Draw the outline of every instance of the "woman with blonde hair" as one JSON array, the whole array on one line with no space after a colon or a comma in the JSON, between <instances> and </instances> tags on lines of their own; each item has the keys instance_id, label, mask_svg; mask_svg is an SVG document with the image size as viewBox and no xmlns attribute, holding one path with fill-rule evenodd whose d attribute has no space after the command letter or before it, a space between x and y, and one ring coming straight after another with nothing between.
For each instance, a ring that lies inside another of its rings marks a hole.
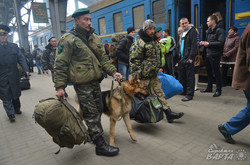
<instances>
[{"instance_id":1,"label":"woman with blonde hair","mask_svg":"<svg viewBox=\"0 0 250 165\"><path fill-rule=\"evenodd\" d=\"M223 17L222 17L220 12L216 12L211 15L215 15L217 18L217 22L216 25L217 23L217 28L221 28L224 29L224 26Z\"/></svg>"}]
</instances>

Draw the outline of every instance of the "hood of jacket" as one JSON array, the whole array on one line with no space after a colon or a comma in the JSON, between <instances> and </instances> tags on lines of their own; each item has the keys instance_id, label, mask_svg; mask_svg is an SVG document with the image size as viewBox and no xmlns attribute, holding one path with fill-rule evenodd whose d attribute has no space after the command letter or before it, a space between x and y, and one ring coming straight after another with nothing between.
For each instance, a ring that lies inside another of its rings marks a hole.
<instances>
[{"instance_id":1,"label":"hood of jacket","mask_svg":"<svg viewBox=\"0 0 250 165\"><path fill-rule=\"evenodd\" d=\"M227 34L229 35L226 37L230 38L234 38L240 35L239 34L237 31L236 33L235 33L231 35Z\"/></svg>"},{"instance_id":2,"label":"hood of jacket","mask_svg":"<svg viewBox=\"0 0 250 165\"><path fill-rule=\"evenodd\" d=\"M152 38L146 34L143 30L144 29L140 29L140 31L138 33L141 39L146 43L146 42L150 42L151 41L156 39L154 38Z\"/></svg>"}]
</instances>

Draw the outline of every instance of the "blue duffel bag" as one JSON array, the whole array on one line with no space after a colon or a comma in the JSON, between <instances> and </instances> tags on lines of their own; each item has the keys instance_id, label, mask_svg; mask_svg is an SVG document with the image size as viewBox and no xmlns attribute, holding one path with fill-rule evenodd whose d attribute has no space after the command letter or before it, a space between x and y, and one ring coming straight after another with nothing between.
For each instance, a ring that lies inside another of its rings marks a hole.
<instances>
[{"instance_id":1,"label":"blue duffel bag","mask_svg":"<svg viewBox=\"0 0 250 165\"><path fill-rule=\"evenodd\" d=\"M168 99L175 95L183 93L183 87L181 83L172 76L167 74L165 74L161 72L158 73L158 78L159 78L162 84L162 88L164 93L166 97L166 99Z\"/></svg>"}]
</instances>

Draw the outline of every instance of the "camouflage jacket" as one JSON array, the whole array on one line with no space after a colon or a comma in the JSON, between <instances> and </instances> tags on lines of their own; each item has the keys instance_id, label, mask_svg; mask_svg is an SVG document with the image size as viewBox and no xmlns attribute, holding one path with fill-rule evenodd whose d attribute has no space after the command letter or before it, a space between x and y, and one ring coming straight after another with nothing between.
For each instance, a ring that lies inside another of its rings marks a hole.
<instances>
[{"instance_id":1,"label":"camouflage jacket","mask_svg":"<svg viewBox=\"0 0 250 165\"><path fill-rule=\"evenodd\" d=\"M44 70L50 70L52 73L54 70L54 64L56 53L56 49L51 46L53 45L49 44L44 48L46 48L41 59L41 64Z\"/></svg>"},{"instance_id":2,"label":"camouflage jacket","mask_svg":"<svg viewBox=\"0 0 250 165\"><path fill-rule=\"evenodd\" d=\"M140 30L138 34L140 34L136 37L135 41L131 47L130 52L130 71L133 76L136 74L138 75L140 79L151 79L156 77L161 66L161 51L157 40L154 39L149 37L143 30Z\"/></svg>"},{"instance_id":3,"label":"camouflage jacket","mask_svg":"<svg viewBox=\"0 0 250 165\"><path fill-rule=\"evenodd\" d=\"M74 25L74 29L84 40L88 42L89 46L95 51L95 54L85 45L81 39L73 34L69 33L65 33L61 38L58 44L55 63L54 66L54 70L55 76L54 74L55 87L56 89L61 88L65 88L68 82L75 84L87 85L93 82L97 82L102 76L102 69L107 73L112 76L116 73L116 69L114 65L112 65L108 58L105 54L105 51L100 39L94 32L92 27L89 32L77 25Z\"/></svg>"}]
</instances>

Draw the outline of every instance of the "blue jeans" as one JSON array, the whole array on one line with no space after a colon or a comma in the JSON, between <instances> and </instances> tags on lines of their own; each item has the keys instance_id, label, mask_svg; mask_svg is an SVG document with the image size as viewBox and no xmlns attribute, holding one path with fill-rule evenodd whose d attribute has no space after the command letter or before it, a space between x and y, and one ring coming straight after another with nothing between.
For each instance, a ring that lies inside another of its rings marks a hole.
<instances>
[{"instance_id":1,"label":"blue jeans","mask_svg":"<svg viewBox=\"0 0 250 165\"><path fill-rule=\"evenodd\" d=\"M2 103L3 101L3 106L7 114L7 116L9 116L15 114L15 110L11 100L3 100Z\"/></svg>"},{"instance_id":2,"label":"blue jeans","mask_svg":"<svg viewBox=\"0 0 250 165\"><path fill-rule=\"evenodd\" d=\"M247 100L247 106L241 110L238 114L233 117L228 121L224 125L228 132L232 135L236 134L237 133L243 129L250 124L250 91L244 90L245 95Z\"/></svg>"},{"instance_id":3,"label":"blue jeans","mask_svg":"<svg viewBox=\"0 0 250 165\"><path fill-rule=\"evenodd\" d=\"M41 65L40 60L36 60L36 64L39 75L40 73L41 75L41 70L44 74L44 70L42 66Z\"/></svg>"},{"instance_id":4,"label":"blue jeans","mask_svg":"<svg viewBox=\"0 0 250 165\"><path fill-rule=\"evenodd\" d=\"M118 63L118 72L122 74L126 79L127 80L129 80L129 66L124 64Z\"/></svg>"}]
</instances>

